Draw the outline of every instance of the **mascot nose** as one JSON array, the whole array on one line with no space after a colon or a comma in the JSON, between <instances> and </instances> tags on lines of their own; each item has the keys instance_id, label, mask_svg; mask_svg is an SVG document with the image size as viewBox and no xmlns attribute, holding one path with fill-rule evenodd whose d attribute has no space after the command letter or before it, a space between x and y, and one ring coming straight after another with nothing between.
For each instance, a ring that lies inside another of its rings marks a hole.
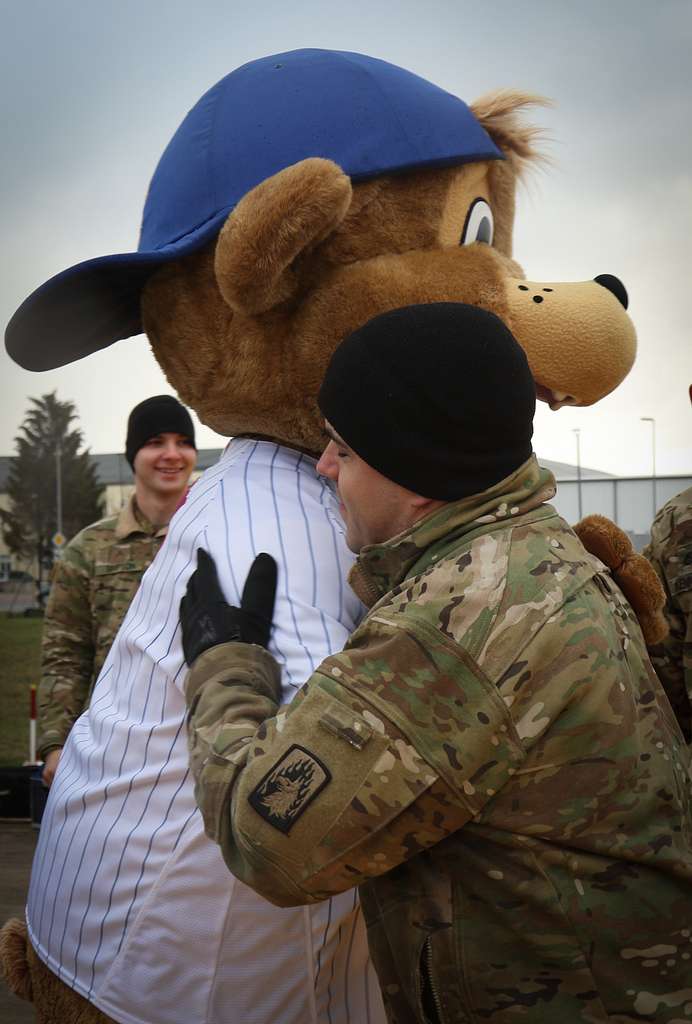
<instances>
[{"instance_id":1,"label":"mascot nose","mask_svg":"<svg viewBox=\"0 0 692 1024\"><path fill-rule=\"evenodd\" d=\"M595 277L594 281L598 283L604 287L614 295L626 310L628 307L628 297L626 289L620 280L615 276L608 274L603 274Z\"/></svg>"}]
</instances>

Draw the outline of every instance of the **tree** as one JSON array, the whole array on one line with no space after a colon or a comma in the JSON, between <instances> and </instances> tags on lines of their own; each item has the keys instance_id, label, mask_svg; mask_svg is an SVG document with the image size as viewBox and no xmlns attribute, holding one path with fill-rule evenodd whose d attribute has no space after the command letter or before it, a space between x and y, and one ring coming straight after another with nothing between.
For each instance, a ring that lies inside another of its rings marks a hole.
<instances>
[{"instance_id":1,"label":"tree","mask_svg":"<svg viewBox=\"0 0 692 1024\"><path fill-rule=\"evenodd\" d=\"M57 471L60 465L62 532L68 538L103 515L103 486L99 484L88 449L82 450L83 438L81 430L69 428L78 415L73 402L58 400L56 391L31 400L31 406L15 439L17 454L10 461L7 488L10 508L0 511L4 540L11 552L27 559L38 558L40 584L43 568L49 568L53 558L52 539L58 530Z\"/></svg>"}]
</instances>

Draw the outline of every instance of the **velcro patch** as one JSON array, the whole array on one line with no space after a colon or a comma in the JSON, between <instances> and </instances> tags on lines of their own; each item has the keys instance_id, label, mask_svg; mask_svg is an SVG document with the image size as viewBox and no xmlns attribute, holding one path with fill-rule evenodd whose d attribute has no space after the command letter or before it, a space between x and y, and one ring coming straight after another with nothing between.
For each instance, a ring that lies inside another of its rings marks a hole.
<instances>
[{"instance_id":1,"label":"velcro patch","mask_svg":"<svg viewBox=\"0 0 692 1024\"><path fill-rule=\"evenodd\" d=\"M347 710L336 705L323 712L319 719L319 725L332 734L345 741L358 750L362 750L372 737L373 730L362 718Z\"/></svg>"},{"instance_id":2,"label":"velcro patch","mask_svg":"<svg viewBox=\"0 0 692 1024\"><path fill-rule=\"evenodd\" d=\"M255 811L272 826L284 833L288 833L299 817L331 780L331 772L312 753L298 745L293 745L263 778L249 796L248 801Z\"/></svg>"},{"instance_id":3,"label":"velcro patch","mask_svg":"<svg viewBox=\"0 0 692 1024\"><path fill-rule=\"evenodd\" d=\"M685 593L692 589L692 569L687 568L678 576L673 580L671 588L672 592L675 596Z\"/></svg>"}]
</instances>

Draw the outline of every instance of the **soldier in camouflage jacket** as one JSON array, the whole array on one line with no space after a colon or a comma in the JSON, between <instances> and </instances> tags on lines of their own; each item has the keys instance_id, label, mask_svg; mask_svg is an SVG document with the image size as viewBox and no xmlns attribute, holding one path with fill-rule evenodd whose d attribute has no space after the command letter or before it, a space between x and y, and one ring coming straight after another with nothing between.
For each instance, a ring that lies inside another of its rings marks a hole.
<instances>
[{"instance_id":1,"label":"soldier in camouflage jacket","mask_svg":"<svg viewBox=\"0 0 692 1024\"><path fill-rule=\"evenodd\" d=\"M337 480L350 540L364 541L349 582L370 610L343 652L324 661L288 708L278 708L280 671L255 629L259 613L249 581L241 610L224 607L202 559L181 607L189 675L191 764L206 828L235 875L279 906L310 903L358 884L371 947L391 1024L482 1021L581 1022L679 1021L692 1005L692 817L688 752L668 701L651 667L636 618L603 564L587 553L571 529L546 502L554 494L554 480L530 455L512 473L454 501L445 496L389 540L377 539L377 490L362 491L358 503L337 462L360 459L350 444L352 420L366 409L372 383L363 372L357 386L340 388L351 413L324 386L320 399L333 437L319 465ZM499 371L523 394L522 367L505 363L507 340L474 350L460 324L454 335L455 354L446 360L434 338L425 338L431 361L459 372L459 445L466 445L476 416L491 437L488 462L498 430L516 456L530 403L519 401L518 423L493 421L481 410ZM378 348L381 317L361 330L392 391L409 355L402 330L395 360ZM427 464L419 466L414 437L402 448L422 486L415 493L432 493L427 474L451 463L431 442ZM423 389L419 411L410 405L406 431L427 431L439 394ZM373 456L392 479L404 473L399 453L387 458L362 435L363 458ZM348 386L348 338L326 372ZM411 322L394 319L421 347L419 312ZM442 431L432 438L443 446L450 416L438 415ZM457 367L459 348L470 349L468 366ZM466 460L468 475L477 480L478 459ZM496 361L486 373L478 354Z\"/></svg>"},{"instance_id":2,"label":"soldier in camouflage jacket","mask_svg":"<svg viewBox=\"0 0 692 1024\"><path fill-rule=\"evenodd\" d=\"M39 723L38 753L43 759L52 750L63 746L71 727L87 705L93 685L144 573L163 541L168 526L154 526L139 512L132 495L119 515L108 517L84 529L71 540L54 569L52 585L45 615L42 642L42 674L38 693Z\"/></svg>"},{"instance_id":3,"label":"soldier in camouflage jacket","mask_svg":"<svg viewBox=\"0 0 692 1024\"><path fill-rule=\"evenodd\" d=\"M649 652L654 666L681 724L688 743L692 741L692 486L674 497L660 509L652 526L650 543L643 551L655 568L664 586L667 598L664 613L669 625L669 634L665 641L651 648Z\"/></svg>"},{"instance_id":4,"label":"soldier in camouflage jacket","mask_svg":"<svg viewBox=\"0 0 692 1024\"><path fill-rule=\"evenodd\" d=\"M42 668L38 694L38 755L45 761L44 782L51 784L61 749L73 724L86 707L94 684L143 574L163 542L171 516L182 498L196 460L194 428L188 411L172 396L156 396L136 405L129 417L125 452L134 474L135 491L119 514L86 527L70 541L54 568L52 586L45 613L42 641Z\"/></svg>"}]
</instances>

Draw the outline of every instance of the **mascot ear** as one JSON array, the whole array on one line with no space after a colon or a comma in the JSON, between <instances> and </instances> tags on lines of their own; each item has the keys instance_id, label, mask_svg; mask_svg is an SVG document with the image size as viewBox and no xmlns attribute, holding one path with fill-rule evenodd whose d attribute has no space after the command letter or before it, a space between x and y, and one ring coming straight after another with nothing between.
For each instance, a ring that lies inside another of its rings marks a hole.
<instances>
[{"instance_id":1,"label":"mascot ear","mask_svg":"<svg viewBox=\"0 0 692 1024\"><path fill-rule=\"evenodd\" d=\"M522 116L526 109L533 106L549 106L549 101L539 96L514 90L498 90L486 94L471 104L471 110L496 144L506 156L516 176L520 175L527 163L542 159L535 145L542 134L542 129L524 122Z\"/></svg>"},{"instance_id":2,"label":"mascot ear","mask_svg":"<svg viewBox=\"0 0 692 1024\"><path fill-rule=\"evenodd\" d=\"M235 312L254 315L270 310L293 296L300 283L300 259L331 234L345 217L351 202L352 190L349 177L331 160L310 158L284 169L261 183L245 195L228 217L216 243L215 272L218 286L227 305Z\"/></svg>"},{"instance_id":3,"label":"mascot ear","mask_svg":"<svg viewBox=\"0 0 692 1024\"><path fill-rule=\"evenodd\" d=\"M524 117L527 108L538 105L547 105L547 101L537 96L513 90L502 90L486 94L471 105L471 109L481 124L505 155L505 161L490 161L488 168L491 191L491 199L495 221L494 247L508 257L512 257L512 239L515 214L515 193L516 183L530 165L545 160L535 145L542 135L541 129L525 122ZM523 272L518 268L518 277L524 277Z\"/></svg>"}]
</instances>

